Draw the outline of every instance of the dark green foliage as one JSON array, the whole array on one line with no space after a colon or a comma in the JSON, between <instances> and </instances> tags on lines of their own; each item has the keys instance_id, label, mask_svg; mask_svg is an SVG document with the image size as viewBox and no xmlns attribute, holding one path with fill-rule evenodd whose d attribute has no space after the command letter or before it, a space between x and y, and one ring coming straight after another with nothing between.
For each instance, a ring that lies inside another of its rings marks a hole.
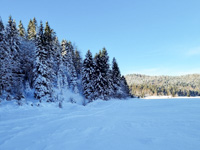
<instances>
[{"instance_id":1,"label":"dark green foliage","mask_svg":"<svg viewBox=\"0 0 200 150\"><path fill-rule=\"evenodd\" d=\"M130 97L131 96L129 87L126 80L124 76L122 76L121 79L121 85L123 93L124 98Z\"/></svg>"},{"instance_id":2,"label":"dark green foliage","mask_svg":"<svg viewBox=\"0 0 200 150\"><path fill-rule=\"evenodd\" d=\"M80 54L81 53L77 50L75 50L74 59L74 64L76 71L77 75L80 76L81 75L82 61Z\"/></svg>"}]
</instances>

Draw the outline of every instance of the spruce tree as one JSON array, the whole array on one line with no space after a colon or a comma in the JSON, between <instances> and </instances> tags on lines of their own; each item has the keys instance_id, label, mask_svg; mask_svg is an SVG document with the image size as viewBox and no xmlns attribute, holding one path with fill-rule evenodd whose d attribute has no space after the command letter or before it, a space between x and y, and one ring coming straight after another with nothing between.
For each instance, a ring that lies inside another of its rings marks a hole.
<instances>
[{"instance_id":1,"label":"spruce tree","mask_svg":"<svg viewBox=\"0 0 200 150\"><path fill-rule=\"evenodd\" d=\"M53 45L54 43L54 41L53 41L55 37L54 36L56 35L53 35L53 29L51 29L47 21L46 24L44 31L44 48L46 49L47 53L47 58L49 71L51 72L50 77L50 81L53 87L54 85L55 87L56 81L56 72L54 71L57 71L53 69L55 69L54 65L55 67L56 61L55 63L56 55L55 46Z\"/></svg>"},{"instance_id":2,"label":"spruce tree","mask_svg":"<svg viewBox=\"0 0 200 150\"><path fill-rule=\"evenodd\" d=\"M6 94L7 99L10 99L11 95L12 75L12 70L11 65L12 61L11 54L11 50L9 46L10 43L7 42L9 42L8 39L8 25L7 25L5 30L2 20L0 20L0 72L1 92L3 94L2 92L5 92ZM11 32L11 29L9 28L10 29L9 31ZM10 16L10 18L9 21L11 18Z\"/></svg>"},{"instance_id":3,"label":"spruce tree","mask_svg":"<svg viewBox=\"0 0 200 150\"><path fill-rule=\"evenodd\" d=\"M21 21L21 19L18 26L18 28L19 36L25 38L26 34L24 27Z\"/></svg>"},{"instance_id":4,"label":"spruce tree","mask_svg":"<svg viewBox=\"0 0 200 150\"><path fill-rule=\"evenodd\" d=\"M82 59L80 55L80 52L77 50L75 50L74 63L74 67L75 65L76 72L78 76L78 78L81 74L82 63Z\"/></svg>"},{"instance_id":5,"label":"spruce tree","mask_svg":"<svg viewBox=\"0 0 200 150\"><path fill-rule=\"evenodd\" d=\"M5 37L5 32L3 23L0 17L0 96L2 95L4 90L5 90L6 86L8 86L6 79L7 73L7 66L5 65L9 65L6 63L8 63L7 58L8 60L9 51L10 50L6 48L7 45Z\"/></svg>"},{"instance_id":6,"label":"spruce tree","mask_svg":"<svg viewBox=\"0 0 200 150\"><path fill-rule=\"evenodd\" d=\"M77 79L78 81L77 75L74 64L73 59L73 47L70 42L68 42L65 40L63 40L62 43L62 48L63 62L66 68L67 74L69 85L72 90L74 93L78 93L79 92L78 85Z\"/></svg>"},{"instance_id":7,"label":"spruce tree","mask_svg":"<svg viewBox=\"0 0 200 150\"><path fill-rule=\"evenodd\" d=\"M58 48L57 55L57 87L62 90L63 89L68 89L69 87L67 77L66 68L63 63L63 58L62 54L61 49L60 47L56 47Z\"/></svg>"},{"instance_id":8,"label":"spruce tree","mask_svg":"<svg viewBox=\"0 0 200 150\"><path fill-rule=\"evenodd\" d=\"M37 22L35 18L32 19L34 20L30 20L28 26L27 31L27 35L29 40L35 40L36 39L36 35L37 31L36 33L37 26Z\"/></svg>"},{"instance_id":9,"label":"spruce tree","mask_svg":"<svg viewBox=\"0 0 200 150\"><path fill-rule=\"evenodd\" d=\"M96 67L93 59L92 54L89 49L88 51L83 62L82 75L82 82L83 94L87 100L88 99L91 102L96 99L95 94L96 96L95 92L95 89L93 81L94 81L95 77L95 67Z\"/></svg>"},{"instance_id":10,"label":"spruce tree","mask_svg":"<svg viewBox=\"0 0 200 150\"><path fill-rule=\"evenodd\" d=\"M117 63L115 58L113 58L112 65L112 78L113 90L114 94L113 97L116 98L122 98L123 96L123 91L121 85L121 74Z\"/></svg>"},{"instance_id":11,"label":"spruce tree","mask_svg":"<svg viewBox=\"0 0 200 150\"><path fill-rule=\"evenodd\" d=\"M104 47L101 54L101 58L102 64L101 69L102 67L101 73L102 71L102 76L104 77L106 81L104 85L106 90L105 90L104 94L107 99L111 98L113 94L113 89L111 76L110 72L111 72L110 68L109 59L108 53L105 47Z\"/></svg>"},{"instance_id":12,"label":"spruce tree","mask_svg":"<svg viewBox=\"0 0 200 150\"><path fill-rule=\"evenodd\" d=\"M69 45L69 49L67 50L68 62L68 70L70 77L70 85L74 93L79 93L78 86L78 84L77 79L78 81L77 73L75 68L74 59L74 49L70 41Z\"/></svg>"},{"instance_id":13,"label":"spruce tree","mask_svg":"<svg viewBox=\"0 0 200 150\"><path fill-rule=\"evenodd\" d=\"M96 89L95 87L97 94L98 92L98 97L101 99L106 100L110 99L113 93L111 80L110 72L109 57L106 49L104 47L102 51L100 50L98 55L97 53L94 59L96 63L96 79L95 81L96 85Z\"/></svg>"},{"instance_id":14,"label":"spruce tree","mask_svg":"<svg viewBox=\"0 0 200 150\"><path fill-rule=\"evenodd\" d=\"M50 81L50 75L51 73L48 66L48 52L46 48L44 47L46 46L45 43L44 31L42 21L40 25L39 32L37 33L36 42L36 57L34 73L35 77L34 82L35 93L34 94L36 99L37 99L41 101L45 101L49 102L52 101L51 93L52 95L52 89Z\"/></svg>"},{"instance_id":15,"label":"spruce tree","mask_svg":"<svg viewBox=\"0 0 200 150\"><path fill-rule=\"evenodd\" d=\"M100 68L102 68L101 73L102 71L103 76L107 77L108 75L110 65L109 64L109 57L106 49L104 47L102 51L102 52L100 56L101 56L102 63L102 67Z\"/></svg>"},{"instance_id":16,"label":"spruce tree","mask_svg":"<svg viewBox=\"0 0 200 150\"><path fill-rule=\"evenodd\" d=\"M59 42L57 37L55 36L54 35L53 42L53 49L55 53L55 58L54 62L55 62L53 67L56 73L56 85L55 87L57 88L57 92L55 92L54 97L54 99L60 102L62 102L64 99L63 95L65 91L69 88L66 74L65 73L66 68L64 67L63 62L62 55L61 46Z\"/></svg>"},{"instance_id":17,"label":"spruce tree","mask_svg":"<svg viewBox=\"0 0 200 150\"><path fill-rule=\"evenodd\" d=\"M21 21L20 22L18 26L19 37L20 43L19 48L20 46L21 60L21 68L24 75L24 84L25 91L28 90L29 92L31 87L32 89L33 85L33 72L35 56L35 42L27 39L27 34ZM29 89L26 89L27 88Z\"/></svg>"},{"instance_id":18,"label":"spruce tree","mask_svg":"<svg viewBox=\"0 0 200 150\"><path fill-rule=\"evenodd\" d=\"M15 21L13 20L11 16L9 18L8 24L6 28L6 39L8 44L7 48L9 49L9 56L8 58L10 62L9 64L9 68L8 69L10 73L7 74L10 74L8 80L9 84L13 86L9 89L11 94L15 96L16 99L21 99L23 96L23 84L22 86L24 75L22 74L21 63L21 59L22 59L21 55L20 51L21 52L19 47L20 43L18 32Z\"/></svg>"},{"instance_id":19,"label":"spruce tree","mask_svg":"<svg viewBox=\"0 0 200 150\"><path fill-rule=\"evenodd\" d=\"M123 98L131 97L130 96L130 90L128 85L124 76L122 76L121 79L121 85L123 93Z\"/></svg>"},{"instance_id":20,"label":"spruce tree","mask_svg":"<svg viewBox=\"0 0 200 150\"><path fill-rule=\"evenodd\" d=\"M22 66L21 67L23 71L23 74L26 76L24 77L27 82L28 82L30 87L33 88L33 72L35 60L35 53L36 49L35 42L31 40L27 40L29 39L22 37L18 38L20 39L20 45L19 45L21 53L21 58L22 56L21 63Z\"/></svg>"},{"instance_id":21,"label":"spruce tree","mask_svg":"<svg viewBox=\"0 0 200 150\"><path fill-rule=\"evenodd\" d=\"M106 93L108 90L106 86L107 82L106 84L107 81L105 77L106 76L103 76L102 60L101 57L101 52L100 50L99 54L96 54L94 59L95 61L95 77L93 81L95 89L95 97L99 98L100 99L107 100L107 95Z\"/></svg>"},{"instance_id":22,"label":"spruce tree","mask_svg":"<svg viewBox=\"0 0 200 150\"><path fill-rule=\"evenodd\" d=\"M68 85L69 85L68 72L68 60L67 53L66 49L68 48L68 44L66 40L62 40L61 45L61 57L62 55L61 59L62 57L62 62L64 67L63 71L65 75L67 78Z\"/></svg>"}]
</instances>

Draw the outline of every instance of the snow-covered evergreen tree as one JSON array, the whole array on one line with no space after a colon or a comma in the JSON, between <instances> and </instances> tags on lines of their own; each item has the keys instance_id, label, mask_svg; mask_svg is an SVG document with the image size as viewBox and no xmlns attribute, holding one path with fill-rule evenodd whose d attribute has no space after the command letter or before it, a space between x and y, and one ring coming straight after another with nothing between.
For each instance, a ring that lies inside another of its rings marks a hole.
<instances>
[{"instance_id":1,"label":"snow-covered evergreen tree","mask_svg":"<svg viewBox=\"0 0 200 150\"><path fill-rule=\"evenodd\" d=\"M33 88L33 79L34 75L33 73L35 58L35 51L36 47L35 46L35 42L29 40L23 37L18 38L20 39L20 45L19 45L21 53L21 58L22 56L21 63L21 69L23 70L23 74L25 75L24 79L27 81L28 81L30 87Z\"/></svg>"},{"instance_id":2,"label":"snow-covered evergreen tree","mask_svg":"<svg viewBox=\"0 0 200 150\"><path fill-rule=\"evenodd\" d=\"M45 48L47 52L47 58L49 71L51 72L50 77L50 81L52 85L52 87L56 85L56 72L55 68L56 62L55 63L56 56L56 52L54 48L56 48L54 44L54 40L55 36L54 38L55 34L54 36L53 31L50 27L47 21L46 24L44 31L44 41L45 39L44 43L45 45L44 49Z\"/></svg>"},{"instance_id":3,"label":"snow-covered evergreen tree","mask_svg":"<svg viewBox=\"0 0 200 150\"><path fill-rule=\"evenodd\" d=\"M66 89L70 88L68 86L67 75L65 71L66 71L66 69L63 64L63 62L62 49L57 37L54 37L53 42L53 48L55 55L54 62L55 62L53 67L54 67L55 72L57 77L56 81L57 85L57 87L62 88L66 88Z\"/></svg>"},{"instance_id":4,"label":"snow-covered evergreen tree","mask_svg":"<svg viewBox=\"0 0 200 150\"><path fill-rule=\"evenodd\" d=\"M76 71L76 72L78 76L78 78L81 74L82 63L82 59L80 55L80 53L76 48L74 56L74 64Z\"/></svg>"},{"instance_id":5,"label":"snow-covered evergreen tree","mask_svg":"<svg viewBox=\"0 0 200 150\"><path fill-rule=\"evenodd\" d=\"M95 97L99 98L100 99L107 100L108 98L108 93L105 92L108 92L107 85L106 87L107 81L105 77L104 75L103 77L103 72L101 55L101 51L100 50L99 54L96 54L94 59L95 61L95 78L93 80L94 85L95 89Z\"/></svg>"},{"instance_id":6,"label":"snow-covered evergreen tree","mask_svg":"<svg viewBox=\"0 0 200 150\"><path fill-rule=\"evenodd\" d=\"M64 67L62 67L63 69L62 70L66 78L68 83L67 84L69 89L69 85L68 72L68 68L67 70L68 66L68 62L67 53L66 49L68 48L68 44L66 40L62 40L61 45L61 51L62 65L60 65ZM58 61L61 62L61 60Z\"/></svg>"},{"instance_id":7,"label":"snow-covered evergreen tree","mask_svg":"<svg viewBox=\"0 0 200 150\"><path fill-rule=\"evenodd\" d=\"M26 32L21 20L20 21L18 27L19 36L25 38L26 36Z\"/></svg>"},{"instance_id":8,"label":"snow-covered evergreen tree","mask_svg":"<svg viewBox=\"0 0 200 150\"><path fill-rule=\"evenodd\" d=\"M104 93L105 96L108 100L111 96L112 98L113 92L112 80L111 78L110 69L109 58L107 50L104 48L103 49L101 55L102 67L101 65L102 71L101 69L102 75L105 79L106 81L105 86L106 88L104 89L106 89Z\"/></svg>"},{"instance_id":9,"label":"snow-covered evergreen tree","mask_svg":"<svg viewBox=\"0 0 200 150\"><path fill-rule=\"evenodd\" d=\"M91 102L96 99L95 94L96 96L95 91L95 87L93 82L95 78L95 68L96 66L92 56L92 54L89 49L86 55L83 63L82 72L82 82L83 94L87 100L88 99Z\"/></svg>"},{"instance_id":10,"label":"snow-covered evergreen tree","mask_svg":"<svg viewBox=\"0 0 200 150\"><path fill-rule=\"evenodd\" d=\"M6 78L7 78L8 69L8 65L7 67L9 60L8 61L9 54L9 49L5 47L7 46L7 45L5 37L5 32L3 23L0 17L0 95L2 95L4 90L6 90L6 87L10 85L7 84L9 84Z\"/></svg>"},{"instance_id":11,"label":"snow-covered evergreen tree","mask_svg":"<svg viewBox=\"0 0 200 150\"><path fill-rule=\"evenodd\" d=\"M95 88L98 94L98 96L100 99L107 100L111 98L113 94L112 83L110 72L109 57L106 49L104 47L103 50L98 53L100 54L96 54L95 58L94 59L96 63L96 80L95 82L97 87Z\"/></svg>"},{"instance_id":12,"label":"snow-covered evergreen tree","mask_svg":"<svg viewBox=\"0 0 200 150\"><path fill-rule=\"evenodd\" d=\"M18 32L15 21L13 20L11 16L10 15L8 23L6 27L6 37L7 45L8 43L7 49L9 49L9 56L8 58L10 62L8 67L9 73L7 74L10 74L8 78L8 81L11 86L12 84L12 87L9 87L10 93L15 96L16 99L20 100L23 96L23 86L22 86L24 75L22 74L21 63L21 59L23 59L19 56L21 56L20 49L19 47L20 43Z\"/></svg>"},{"instance_id":13,"label":"snow-covered evergreen tree","mask_svg":"<svg viewBox=\"0 0 200 150\"><path fill-rule=\"evenodd\" d=\"M37 29L37 22L35 18L32 19L34 20L30 20L28 26L27 31L27 35L29 40L35 40L36 39Z\"/></svg>"},{"instance_id":14,"label":"snow-covered evergreen tree","mask_svg":"<svg viewBox=\"0 0 200 150\"><path fill-rule=\"evenodd\" d=\"M76 68L75 70L75 65L73 59L74 61L74 51L73 47L71 43L69 43L69 49L67 49L68 65L68 71L70 79L70 87L71 87L73 92L75 93L79 93L77 79L78 81L77 75Z\"/></svg>"},{"instance_id":15,"label":"snow-covered evergreen tree","mask_svg":"<svg viewBox=\"0 0 200 150\"><path fill-rule=\"evenodd\" d=\"M48 66L49 61L48 60L48 52L46 48L44 47L46 46L45 43L44 31L42 21L40 25L39 32L37 33L36 42L36 57L34 73L35 77L34 82L35 93L35 98L40 100L41 101L45 101L50 102L48 101L53 101L51 96L52 92L51 82L50 78L51 74L50 70Z\"/></svg>"},{"instance_id":16,"label":"snow-covered evergreen tree","mask_svg":"<svg viewBox=\"0 0 200 150\"><path fill-rule=\"evenodd\" d=\"M59 69L58 68L60 60L61 58L62 60L62 54L60 53L62 53L61 49L62 51L60 43L57 36L54 34L52 36L52 50L53 54L52 58L54 63L53 64L53 69L56 76ZM57 82L56 79L55 81Z\"/></svg>"},{"instance_id":17,"label":"snow-covered evergreen tree","mask_svg":"<svg viewBox=\"0 0 200 150\"><path fill-rule=\"evenodd\" d=\"M124 76L122 76L121 79L121 85L123 93L123 98L131 97L130 96L130 90L128 85Z\"/></svg>"},{"instance_id":18,"label":"snow-covered evergreen tree","mask_svg":"<svg viewBox=\"0 0 200 150\"><path fill-rule=\"evenodd\" d=\"M121 74L117 63L115 58L113 58L112 65L112 76L113 92L114 92L113 97L116 98L123 98L123 91L121 85Z\"/></svg>"},{"instance_id":19,"label":"snow-covered evergreen tree","mask_svg":"<svg viewBox=\"0 0 200 150\"><path fill-rule=\"evenodd\" d=\"M65 73L66 68L65 67L63 64L62 56L60 55L58 59L58 64L57 79L57 87L60 89L68 89L69 87L68 83L67 76Z\"/></svg>"},{"instance_id":20,"label":"snow-covered evergreen tree","mask_svg":"<svg viewBox=\"0 0 200 150\"><path fill-rule=\"evenodd\" d=\"M70 42L68 42L65 40L63 40L62 43L62 48L63 62L66 67L67 74L69 85L73 92L75 93L79 93L77 79L78 81L77 75L73 61L73 47Z\"/></svg>"},{"instance_id":21,"label":"snow-covered evergreen tree","mask_svg":"<svg viewBox=\"0 0 200 150\"><path fill-rule=\"evenodd\" d=\"M53 40L53 49L55 53L55 57L56 55L54 62L55 62L53 68L54 66L54 69L56 73L56 84L54 98L58 101L62 102L64 98L63 97L63 93L68 89L69 89L67 77L66 70L65 66L63 64L62 51L61 46L59 42L57 37L54 37Z\"/></svg>"}]
</instances>

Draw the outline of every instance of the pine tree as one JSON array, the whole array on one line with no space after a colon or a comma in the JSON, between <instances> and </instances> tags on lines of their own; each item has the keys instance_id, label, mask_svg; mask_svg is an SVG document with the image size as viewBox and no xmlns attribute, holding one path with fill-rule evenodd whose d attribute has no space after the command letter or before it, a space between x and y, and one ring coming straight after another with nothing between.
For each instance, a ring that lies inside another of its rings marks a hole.
<instances>
[{"instance_id":1,"label":"pine tree","mask_svg":"<svg viewBox=\"0 0 200 150\"><path fill-rule=\"evenodd\" d=\"M104 80L102 76L101 69L101 65L100 67L101 62L100 55L101 55L101 51L98 52L100 53L96 53L94 59L94 76L93 81L95 98L104 99L103 93L104 89L104 84L103 80Z\"/></svg>"},{"instance_id":2,"label":"pine tree","mask_svg":"<svg viewBox=\"0 0 200 150\"><path fill-rule=\"evenodd\" d=\"M91 102L96 99L95 94L96 96L95 92L95 89L93 81L94 81L95 77L95 67L96 67L93 59L92 54L89 49L86 55L83 63L82 74L82 82L83 94L87 100L88 99Z\"/></svg>"},{"instance_id":3,"label":"pine tree","mask_svg":"<svg viewBox=\"0 0 200 150\"><path fill-rule=\"evenodd\" d=\"M9 59L8 58L9 52L7 48L6 49L7 42L6 44L5 33L4 26L2 21L0 17L0 95L2 95L4 90L5 90L6 86L8 86L8 84L6 84L7 80L6 82L7 70L7 66L5 65L9 65L7 63L9 62L5 60Z\"/></svg>"},{"instance_id":4,"label":"pine tree","mask_svg":"<svg viewBox=\"0 0 200 150\"><path fill-rule=\"evenodd\" d=\"M21 19L18 26L19 37L20 36L24 38L25 38L26 34L24 27L21 21Z\"/></svg>"},{"instance_id":5,"label":"pine tree","mask_svg":"<svg viewBox=\"0 0 200 150\"><path fill-rule=\"evenodd\" d=\"M101 57L101 52L100 50L99 54L96 54L94 59L95 61L95 77L93 81L95 89L95 97L99 98L100 99L107 100L106 93L108 89L105 88L107 88L106 86L107 82L106 84L107 81L105 77L106 76L103 76L102 60Z\"/></svg>"},{"instance_id":6,"label":"pine tree","mask_svg":"<svg viewBox=\"0 0 200 150\"><path fill-rule=\"evenodd\" d=\"M75 54L74 58L75 56L74 60L74 64L76 71L77 75L80 76L81 74L82 63L82 59L80 55L80 52L77 50L75 50Z\"/></svg>"},{"instance_id":7,"label":"pine tree","mask_svg":"<svg viewBox=\"0 0 200 150\"><path fill-rule=\"evenodd\" d=\"M104 85L106 90L105 90L104 94L107 99L110 99L108 98L112 97L113 93L113 89L112 82L111 73L109 72L111 72L110 68L109 59L108 53L106 49L107 48L103 48L101 55L102 66L100 67L102 68L101 73L102 71L102 76L104 77L106 81Z\"/></svg>"},{"instance_id":8,"label":"pine tree","mask_svg":"<svg viewBox=\"0 0 200 150\"><path fill-rule=\"evenodd\" d=\"M33 86L33 72L35 56L35 42L27 39L27 34L21 21L20 22L18 26L18 30L19 34L20 45L19 45L21 53L21 68L24 75L24 84L25 82L24 88L28 87L32 88ZM28 90L30 90L29 88Z\"/></svg>"},{"instance_id":9,"label":"pine tree","mask_svg":"<svg viewBox=\"0 0 200 150\"><path fill-rule=\"evenodd\" d=\"M66 67L68 80L70 88L71 88L74 93L78 93L79 92L78 87L78 85L77 80L78 80L75 68L73 61L73 47L70 42L68 42L65 40L63 40L62 43L62 48L63 62Z\"/></svg>"},{"instance_id":10,"label":"pine tree","mask_svg":"<svg viewBox=\"0 0 200 150\"><path fill-rule=\"evenodd\" d=\"M0 79L1 87L0 85L1 93L2 95L5 91L5 96L7 96L3 98L7 98L5 99L10 100L12 87L11 88L12 82L12 75L11 60L12 62L11 55L11 50L9 46L7 34L6 29L7 31L7 26L5 31L2 20L0 22Z\"/></svg>"},{"instance_id":11,"label":"pine tree","mask_svg":"<svg viewBox=\"0 0 200 150\"><path fill-rule=\"evenodd\" d=\"M11 94L15 96L15 98L20 100L23 96L23 84L22 86L24 75L22 74L21 63L21 52L19 47L20 43L18 32L15 21L13 20L11 16L9 18L8 24L6 28L6 39L8 44L7 48L10 50L9 57L10 58L8 58L10 62L9 67L10 71L8 80L9 84L13 86L9 89Z\"/></svg>"},{"instance_id":12,"label":"pine tree","mask_svg":"<svg viewBox=\"0 0 200 150\"><path fill-rule=\"evenodd\" d=\"M64 67L63 62L62 55L61 46L59 42L57 37L55 36L54 35L53 42L53 49L55 53L55 58L54 62L55 62L53 67L56 73L56 84L57 92L55 92L54 97L54 99L60 102L61 104L64 99L63 95L65 90L66 91L69 88L66 74L65 73L66 68Z\"/></svg>"},{"instance_id":13,"label":"pine tree","mask_svg":"<svg viewBox=\"0 0 200 150\"><path fill-rule=\"evenodd\" d=\"M101 54L102 65L101 69L102 67L102 71L101 71L103 75L104 76L106 76L104 77L108 76L109 68L110 67L109 62L109 57L106 49L104 47Z\"/></svg>"},{"instance_id":14,"label":"pine tree","mask_svg":"<svg viewBox=\"0 0 200 150\"><path fill-rule=\"evenodd\" d=\"M128 85L124 76L122 76L121 79L121 85L123 93L123 98L131 97L130 96L130 90Z\"/></svg>"},{"instance_id":15,"label":"pine tree","mask_svg":"<svg viewBox=\"0 0 200 150\"><path fill-rule=\"evenodd\" d=\"M123 96L123 91L121 85L121 74L117 63L115 58L113 58L112 67L112 80L114 95L113 94L114 98L122 98Z\"/></svg>"},{"instance_id":16,"label":"pine tree","mask_svg":"<svg viewBox=\"0 0 200 150\"><path fill-rule=\"evenodd\" d=\"M47 58L49 71L51 72L50 77L50 81L53 87L54 85L55 87L56 81L55 83L56 79L56 73L55 71L57 70L53 70L56 68L54 67L56 62L55 63L56 55L55 46L53 45L54 43L54 41L53 41L55 37L54 36L56 35L53 35L53 29L51 29L47 21L46 24L44 31L44 44L45 44L44 48L46 49L47 53Z\"/></svg>"},{"instance_id":17,"label":"pine tree","mask_svg":"<svg viewBox=\"0 0 200 150\"><path fill-rule=\"evenodd\" d=\"M94 59L96 63L96 78L95 82L96 84L96 88L95 88L99 98L104 100L108 100L113 94L111 81L110 70L109 59L107 51L104 47L102 51L100 50L98 55L97 53Z\"/></svg>"},{"instance_id":18,"label":"pine tree","mask_svg":"<svg viewBox=\"0 0 200 150\"><path fill-rule=\"evenodd\" d=\"M33 88L33 76L34 78L33 73L35 57L35 53L36 49L35 42L31 41L33 40L29 40L26 38L22 37L18 38L20 39L20 45L19 45L21 52L21 56L19 57L22 57L21 62L21 66L22 64L21 69L23 70L23 74L26 76L24 77L27 82L28 82L30 87Z\"/></svg>"},{"instance_id":19,"label":"pine tree","mask_svg":"<svg viewBox=\"0 0 200 150\"><path fill-rule=\"evenodd\" d=\"M64 74L67 78L68 85L69 85L68 72L68 62L67 53L66 49L68 48L68 44L66 40L62 40L61 45L61 54L62 58L61 56L62 60L62 61L64 68L63 70Z\"/></svg>"},{"instance_id":20,"label":"pine tree","mask_svg":"<svg viewBox=\"0 0 200 150\"><path fill-rule=\"evenodd\" d=\"M66 69L63 63L63 59L62 57L61 50L60 48L60 53L58 50L57 57L57 67L58 65L57 70L57 85L58 89L68 89L69 87L67 78Z\"/></svg>"},{"instance_id":21,"label":"pine tree","mask_svg":"<svg viewBox=\"0 0 200 150\"><path fill-rule=\"evenodd\" d=\"M51 95L52 93L52 89L50 81L50 75L51 73L48 67L48 52L46 48L45 47L45 42L44 31L42 21L40 25L39 32L37 33L36 42L36 59L35 63L36 63L34 71L35 78L34 83L35 92L34 94L36 99L38 99L41 101L45 101L49 102L52 101Z\"/></svg>"},{"instance_id":22,"label":"pine tree","mask_svg":"<svg viewBox=\"0 0 200 150\"><path fill-rule=\"evenodd\" d=\"M34 20L30 20L28 25L27 32L28 36L27 34L29 40L35 40L36 39L36 35L37 31L36 33L37 26L37 22L35 18L32 19Z\"/></svg>"},{"instance_id":23,"label":"pine tree","mask_svg":"<svg viewBox=\"0 0 200 150\"><path fill-rule=\"evenodd\" d=\"M69 45L69 49L67 50L68 62L68 70L70 77L70 85L74 93L79 93L77 79L78 81L77 73L75 68L74 59L74 50L72 45L70 41Z\"/></svg>"}]
</instances>

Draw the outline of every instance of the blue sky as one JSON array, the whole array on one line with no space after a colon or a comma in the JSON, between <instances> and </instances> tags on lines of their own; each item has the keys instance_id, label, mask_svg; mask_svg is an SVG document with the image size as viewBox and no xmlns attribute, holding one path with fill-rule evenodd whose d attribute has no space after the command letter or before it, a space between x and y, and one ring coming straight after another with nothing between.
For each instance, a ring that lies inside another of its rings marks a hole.
<instances>
[{"instance_id":1,"label":"blue sky","mask_svg":"<svg viewBox=\"0 0 200 150\"><path fill-rule=\"evenodd\" d=\"M152 75L179 75L193 73L200 73L200 0L169 0L165 1L157 0L55 0L36 0L32 1L22 0L0 0L0 15L5 23L7 22L9 14L13 16L17 23L21 20L26 28L30 18L36 17L37 21L48 21L50 25L56 32L59 40L66 39L71 41L76 44L78 48L82 53L83 58L88 49L92 50L93 55L104 47L106 47L110 56L110 62L113 56L117 58L122 74L137 73Z\"/></svg>"}]
</instances>

